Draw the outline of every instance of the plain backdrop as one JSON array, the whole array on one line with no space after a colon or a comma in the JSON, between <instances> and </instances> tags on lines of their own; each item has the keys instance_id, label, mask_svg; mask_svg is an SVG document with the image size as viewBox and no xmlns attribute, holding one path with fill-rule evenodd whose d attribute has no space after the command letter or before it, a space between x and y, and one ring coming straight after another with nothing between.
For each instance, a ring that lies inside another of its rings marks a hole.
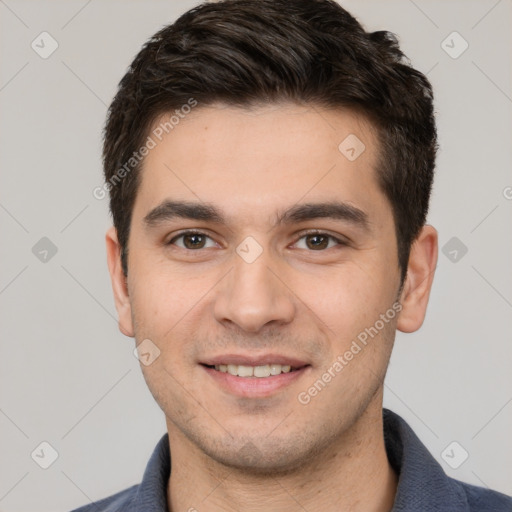
<instances>
[{"instance_id":1,"label":"plain backdrop","mask_svg":"<svg viewBox=\"0 0 512 512\"><path fill-rule=\"evenodd\" d=\"M198 2L194 1L58 0L30 1L0 0L0 147L1 151L0 212L0 336L0 512L65 511L138 483L154 446L165 430L164 416L150 395L133 352L134 340L119 334L105 257L104 234L110 223L106 200L95 200L92 190L102 184L100 150L106 110L129 63L149 36ZM428 75L436 91L440 148L429 222L439 230L440 256L427 319L418 333L398 335L385 386L385 405L404 417L450 476L512 494L512 171L511 2L506 0L452 1L345 1L341 3L369 29L394 31L414 66ZM57 457L47 469L40 467L43 457L48 462ZM455 470L449 465L464 458L468 458Z\"/></svg>"}]
</instances>

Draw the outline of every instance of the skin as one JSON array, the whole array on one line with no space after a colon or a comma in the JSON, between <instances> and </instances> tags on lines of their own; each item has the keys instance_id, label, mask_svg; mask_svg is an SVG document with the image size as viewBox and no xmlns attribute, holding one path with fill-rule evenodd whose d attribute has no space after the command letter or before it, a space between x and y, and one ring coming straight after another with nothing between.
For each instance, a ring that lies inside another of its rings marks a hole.
<instances>
[{"instance_id":1,"label":"skin","mask_svg":"<svg viewBox=\"0 0 512 512\"><path fill-rule=\"evenodd\" d=\"M348 111L284 104L242 109L221 105L194 108L146 157L131 222L127 279L122 275L119 246L114 227L106 235L108 260L121 332L139 342L149 338L161 352L151 365L141 365L148 387L165 414L171 449L172 471L168 487L169 510L232 511L384 511L392 508L398 478L387 461L382 430L383 382L397 329L412 333L423 323L437 259L437 232L425 225L412 247L406 280L401 290L394 222L390 204L376 182L377 141L371 125L359 116ZM258 355L271 352L295 357L311 365L298 378L270 396L261 398L237 396L222 389L200 363L206 358L229 353ZM317 218L274 227L277 214L296 204L342 200L367 214L368 230L345 219ZM365 329L373 325L399 299L402 309L329 383L306 404L300 403L297 396L310 388ZM166 199L210 203L224 213L226 223L176 218L148 227L143 218ZM337 148L350 133L364 142L366 150L352 163ZM255 239L263 251L253 263L247 263L235 250L249 236ZM174 239L186 229L196 229L207 235L186 246L184 238ZM346 241L343 245L329 238L306 236L311 228Z\"/></svg>"}]
</instances>

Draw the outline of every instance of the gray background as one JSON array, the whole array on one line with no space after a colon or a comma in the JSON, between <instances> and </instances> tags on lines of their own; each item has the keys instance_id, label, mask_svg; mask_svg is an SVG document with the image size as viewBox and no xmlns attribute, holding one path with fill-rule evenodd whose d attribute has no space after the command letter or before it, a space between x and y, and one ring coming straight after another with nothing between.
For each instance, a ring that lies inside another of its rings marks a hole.
<instances>
[{"instance_id":1,"label":"gray background","mask_svg":"<svg viewBox=\"0 0 512 512\"><path fill-rule=\"evenodd\" d=\"M127 66L146 39L197 1L28 1L0 0L1 67L0 72L1 225L0 312L1 351L0 366L0 511L64 511L115 492L140 481L148 457L165 429L164 417L148 391L133 353L134 341L119 334L104 250L104 232L110 224L106 200L95 200L91 191L101 184L100 144L106 109ZM402 47L417 68L428 74L435 88L441 148L429 222L438 228L441 248L450 243L440 255L428 316L422 329L414 334L398 336L386 384L385 405L404 416L450 476L512 494L512 280L511 33L512 3L508 1L350 1L342 3L371 30L387 29L398 33ZM60 46L45 60L30 45L46 30ZM52 450L35 449L46 440L59 454L49 469L43 469L30 457L49 464ZM57 247L57 254L45 253L44 236ZM457 470L449 467L463 458L464 450L470 455ZM465 42L451 33L456 30L470 46L456 59ZM461 243L469 250L464 256Z\"/></svg>"}]
</instances>

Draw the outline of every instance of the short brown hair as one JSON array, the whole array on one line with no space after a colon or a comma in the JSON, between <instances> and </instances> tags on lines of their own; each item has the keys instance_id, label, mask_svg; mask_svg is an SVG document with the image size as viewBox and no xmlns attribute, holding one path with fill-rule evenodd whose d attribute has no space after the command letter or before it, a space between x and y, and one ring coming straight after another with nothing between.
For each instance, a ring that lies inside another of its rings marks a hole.
<instances>
[{"instance_id":1,"label":"short brown hair","mask_svg":"<svg viewBox=\"0 0 512 512\"><path fill-rule=\"evenodd\" d=\"M392 206L398 243L398 264L405 279L411 245L426 221L437 150L432 88L426 77L409 65L393 34L385 31L366 32L353 16L332 0L225 0L217 3L204 3L182 15L177 21L156 33L143 47L120 82L118 91L109 109L105 130L103 154L104 172L110 195L110 207L122 252L123 271L127 274L127 249L132 212L139 183L141 162L131 159L147 138L150 129L157 118L189 103L192 98L200 107L222 102L242 108L263 103L289 101L332 108L341 107L352 109L366 116L377 129L380 153L377 169L379 184Z\"/></svg>"}]
</instances>

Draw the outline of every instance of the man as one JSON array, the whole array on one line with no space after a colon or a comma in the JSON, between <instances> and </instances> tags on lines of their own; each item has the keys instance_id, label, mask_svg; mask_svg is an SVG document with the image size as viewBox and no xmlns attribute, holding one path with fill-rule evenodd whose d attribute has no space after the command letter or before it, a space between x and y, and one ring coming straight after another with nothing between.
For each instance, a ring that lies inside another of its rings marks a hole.
<instances>
[{"instance_id":1,"label":"man","mask_svg":"<svg viewBox=\"0 0 512 512\"><path fill-rule=\"evenodd\" d=\"M392 33L368 33L339 5L328 0L230 0L196 7L156 34L143 48L124 77L109 111L104 144L104 168L114 225L106 235L108 260L121 332L136 339L143 374L154 397L166 416L167 431L157 446L140 484L79 510L168 511L512 511L512 498L448 478L405 421L382 407L383 383L396 331L415 332L423 323L437 259L437 232L425 223L435 163L436 139L431 86L423 75L406 64Z\"/></svg>"}]
</instances>

